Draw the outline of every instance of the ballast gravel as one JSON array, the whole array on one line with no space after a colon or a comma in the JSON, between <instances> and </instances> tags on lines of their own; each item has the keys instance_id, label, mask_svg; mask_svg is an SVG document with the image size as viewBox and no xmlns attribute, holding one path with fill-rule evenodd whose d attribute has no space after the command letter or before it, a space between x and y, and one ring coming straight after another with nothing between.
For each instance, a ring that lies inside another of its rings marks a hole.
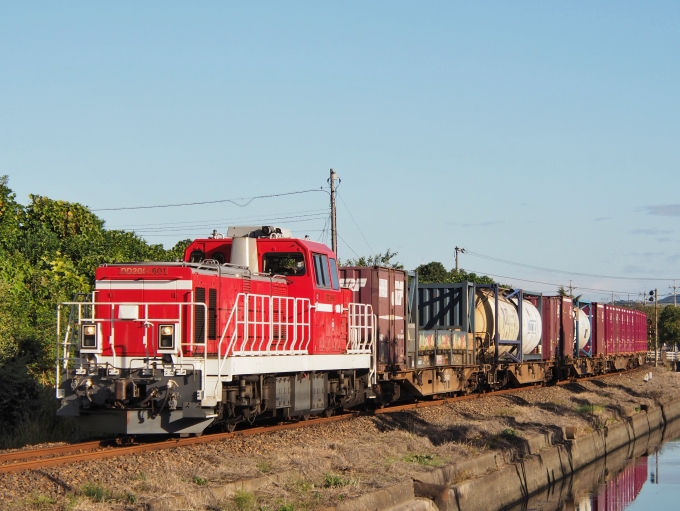
<instances>
[{"instance_id":1,"label":"ballast gravel","mask_svg":"<svg viewBox=\"0 0 680 511\"><path fill-rule=\"evenodd\" d=\"M182 495L193 509L291 511L319 509L400 481L436 467L491 452L500 453L508 462L519 457L516 438L567 426L575 426L578 437L617 421L641 406L676 398L680 390L680 374L661 368L646 367L636 372L562 386L540 387L515 393L386 414L359 417L338 422L151 452L0 475L0 509L100 510L109 509L143 510L172 496ZM295 468L303 475L280 485L273 484L254 492L242 492L223 500L216 499L211 489L228 482L281 472ZM648 371L653 373L652 381L642 381Z\"/></svg>"}]
</instances>

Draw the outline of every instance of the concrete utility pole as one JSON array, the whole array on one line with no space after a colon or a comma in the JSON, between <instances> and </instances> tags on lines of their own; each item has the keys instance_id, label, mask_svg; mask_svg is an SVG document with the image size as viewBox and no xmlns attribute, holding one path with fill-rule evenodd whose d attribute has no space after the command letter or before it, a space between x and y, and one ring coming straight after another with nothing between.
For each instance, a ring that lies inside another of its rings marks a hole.
<instances>
[{"instance_id":1,"label":"concrete utility pole","mask_svg":"<svg viewBox=\"0 0 680 511\"><path fill-rule=\"evenodd\" d=\"M573 290L572 281L570 278L569 292L569 296L572 297L573 297Z\"/></svg>"},{"instance_id":2,"label":"concrete utility pole","mask_svg":"<svg viewBox=\"0 0 680 511\"><path fill-rule=\"evenodd\" d=\"M336 210L335 185L335 181L339 179L337 175L332 168L330 171L330 176L329 180L331 193L330 192L331 208L331 237L332 251L337 255L338 251L337 240Z\"/></svg>"},{"instance_id":3,"label":"concrete utility pole","mask_svg":"<svg viewBox=\"0 0 680 511\"><path fill-rule=\"evenodd\" d=\"M457 245L455 248L455 271L458 272L459 270L459 253L464 253L467 251L463 248L459 248Z\"/></svg>"}]
</instances>

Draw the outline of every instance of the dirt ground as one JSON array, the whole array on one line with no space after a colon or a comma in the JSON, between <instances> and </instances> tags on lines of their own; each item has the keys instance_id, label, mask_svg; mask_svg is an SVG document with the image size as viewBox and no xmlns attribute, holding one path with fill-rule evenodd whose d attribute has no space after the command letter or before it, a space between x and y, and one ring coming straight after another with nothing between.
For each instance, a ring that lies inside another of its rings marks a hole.
<instances>
[{"instance_id":1,"label":"dirt ground","mask_svg":"<svg viewBox=\"0 0 680 511\"><path fill-rule=\"evenodd\" d=\"M677 398L680 390L680 374L661 368L645 367L638 371L604 379L553 387L540 387L516 393L394 413L360 417L335 423L167 450L12 474L0 474L0 509L48 509L61 510L146 509L146 504L167 495L185 494L195 510L274 511L314 510L392 484L423 471L490 452L499 452L509 461L518 458L518 438L564 426L576 426L577 437L604 427L643 405ZM209 488L231 481L281 472L292 468L300 470L304 477L254 492L240 492L226 500L218 501ZM642 377L649 371L653 371L653 379L646 383Z\"/></svg>"}]
</instances>

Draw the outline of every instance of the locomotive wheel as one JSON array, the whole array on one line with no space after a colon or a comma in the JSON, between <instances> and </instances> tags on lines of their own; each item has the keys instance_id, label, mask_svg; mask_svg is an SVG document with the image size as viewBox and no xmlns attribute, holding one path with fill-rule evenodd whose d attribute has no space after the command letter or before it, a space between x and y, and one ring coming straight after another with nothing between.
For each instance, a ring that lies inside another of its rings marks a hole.
<instances>
[{"instance_id":1,"label":"locomotive wheel","mask_svg":"<svg viewBox=\"0 0 680 511\"><path fill-rule=\"evenodd\" d=\"M301 420L306 421L310 420L310 414L304 414L303 416L302 414Z\"/></svg>"},{"instance_id":2,"label":"locomotive wheel","mask_svg":"<svg viewBox=\"0 0 680 511\"><path fill-rule=\"evenodd\" d=\"M224 427L225 431L229 433L230 433L234 432L237 424L235 423L226 423Z\"/></svg>"},{"instance_id":3,"label":"locomotive wheel","mask_svg":"<svg viewBox=\"0 0 680 511\"><path fill-rule=\"evenodd\" d=\"M332 416L334 414L334 410L331 408L327 408L323 413L324 417L328 418Z\"/></svg>"}]
</instances>

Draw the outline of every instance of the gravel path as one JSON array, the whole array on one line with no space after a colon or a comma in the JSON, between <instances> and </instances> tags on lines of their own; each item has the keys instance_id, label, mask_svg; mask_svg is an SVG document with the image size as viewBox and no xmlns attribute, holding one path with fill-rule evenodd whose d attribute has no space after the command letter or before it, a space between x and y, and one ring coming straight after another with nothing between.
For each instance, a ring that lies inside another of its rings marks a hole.
<instances>
[{"instance_id":1,"label":"gravel path","mask_svg":"<svg viewBox=\"0 0 680 511\"><path fill-rule=\"evenodd\" d=\"M642 405L675 398L680 390L680 374L658 368L597 380L555 387L537 388L519 393L371 417L360 417L341 422L173 449L10 474L0 474L0 509L49 509L60 510L145 509L147 504L165 495L184 494L195 509L249 510L256 509L276 511L311 510L385 486L431 468L494 451L511 460L517 457L515 438L563 426L576 426L578 437L600 428ZM211 487L226 482L280 472L292 468L300 469L305 477L281 486L272 486L254 493L242 493L226 501L217 501L210 492ZM641 377L650 370L654 373L652 381L645 383Z\"/></svg>"}]
</instances>

